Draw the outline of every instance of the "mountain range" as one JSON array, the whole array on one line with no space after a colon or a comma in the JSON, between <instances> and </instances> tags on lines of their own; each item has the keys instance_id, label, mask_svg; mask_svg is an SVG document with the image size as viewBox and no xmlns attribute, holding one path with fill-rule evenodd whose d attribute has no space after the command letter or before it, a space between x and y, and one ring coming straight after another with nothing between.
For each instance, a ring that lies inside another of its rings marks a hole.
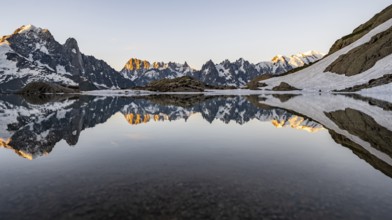
<instances>
[{"instance_id":1,"label":"mountain range","mask_svg":"<svg viewBox=\"0 0 392 220\"><path fill-rule=\"evenodd\" d=\"M63 44L58 43L47 29L38 28L31 25L22 26L12 34L0 38L0 92L4 93L17 92L29 85L27 92L72 92L107 89L120 89L142 87L153 81L165 79L172 79L187 76L191 77L208 85L217 86L231 86L242 88L250 82L260 90L269 91L289 91L300 90L310 92L360 92L365 93L392 92L392 5L391 5L357 28L350 34L341 38L334 43L327 55L314 51L299 54L288 57L279 55L273 58L272 61L253 64L241 58L233 62L226 60L217 64L211 60L205 63L200 70L193 69L186 63L182 64L171 62L167 63L146 61L133 58L128 61L120 72L116 71L103 61L81 53L75 39L70 38ZM42 83L30 85L37 82Z\"/></svg>"},{"instance_id":2,"label":"mountain range","mask_svg":"<svg viewBox=\"0 0 392 220\"><path fill-rule=\"evenodd\" d=\"M172 79L184 76L189 76L194 78L209 85L220 86L228 86L243 87L251 80L256 77L264 74L279 75L294 69L308 65L317 61L325 55L316 51L308 51L308 52L296 54L288 57L289 56L276 55L271 61L261 62L253 64L248 61L241 58L233 62L226 60L218 64L216 64L211 60L205 63L200 70L196 70L190 67L186 62L183 64L171 62L167 63L159 62L151 62L134 58L129 60L121 71L121 73L125 78L129 79L138 86L143 86L153 81L165 79Z\"/></svg>"},{"instance_id":3,"label":"mountain range","mask_svg":"<svg viewBox=\"0 0 392 220\"><path fill-rule=\"evenodd\" d=\"M280 55L275 56L272 61L253 64L241 58L234 62L227 60L217 64L210 60L204 64L200 70L193 69L186 63L182 64L171 62L167 63L159 62L152 63L134 58L130 59L125 65L123 69L119 72L110 67L107 63L92 56L88 56L80 52L77 41L71 37L63 44L58 43L52 35L49 30L36 27L32 25L25 25L15 30L13 34L0 38L0 92L18 92L31 83L41 82L56 86L56 90L45 90L50 91L68 92L67 87L78 91L82 91L106 89L118 89L131 88L135 86L144 86L153 81L164 79L172 79L184 76L190 76L209 85L242 87L247 84L250 80L259 75L268 74L278 75L299 67L310 64L322 58L324 54L314 51L302 53L288 57ZM43 88L36 88L29 86L37 90L44 90ZM58 89L58 85L65 89Z\"/></svg>"}]
</instances>

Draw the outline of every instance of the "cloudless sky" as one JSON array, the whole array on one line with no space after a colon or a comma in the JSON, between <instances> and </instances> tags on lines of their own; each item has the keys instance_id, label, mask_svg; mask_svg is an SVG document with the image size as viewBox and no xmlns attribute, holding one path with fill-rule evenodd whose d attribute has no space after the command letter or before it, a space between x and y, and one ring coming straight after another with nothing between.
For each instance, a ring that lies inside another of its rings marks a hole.
<instances>
[{"instance_id":1,"label":"cloudless sky","mask_svg":"<svg viewBox=\"0 0 392 220\"><path fill-rule=\"evenodd\" d=\"M277 54L289 55L310 50L317 50L326 53L334 41L350 32L355 28L392 3L390 0L283 0L276 1L266 0L148 0L69 0L65 1L53 0L24 0L10 1L0 0L1 13L0 24L0 35L8 35L24 24L32 24L36 26L49 29L58 42L63 43L69 37L76 38L82 52L106 61L119 71L130 57L134 57L151 61L173 61L182 63L186 60L193 68L200 68L202 64L211 58L215 63L227 59L233 61L241 57L253 62L269 60Z\"/></svg>"}]
</instances>

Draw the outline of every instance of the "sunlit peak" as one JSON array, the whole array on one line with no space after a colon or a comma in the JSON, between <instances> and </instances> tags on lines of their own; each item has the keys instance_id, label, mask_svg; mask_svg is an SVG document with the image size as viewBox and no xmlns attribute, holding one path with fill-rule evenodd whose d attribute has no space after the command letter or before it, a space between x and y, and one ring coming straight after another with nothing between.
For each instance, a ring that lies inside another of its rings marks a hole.
<instances>
[{"instance_id":1,"label":"sunlit peak","mask_svg":"<svg viewBox=\"0 0 392 220\"><path fill-rule=\"evenodd\" d=\"M295 129L302 130L312 133L314 133L324 129L321 125L313 127L306 124L306 122L304 118L299 116L293 116L287 120L272 120L272 124L277 128L290 127Z\"/></svg>"}]
</instances>

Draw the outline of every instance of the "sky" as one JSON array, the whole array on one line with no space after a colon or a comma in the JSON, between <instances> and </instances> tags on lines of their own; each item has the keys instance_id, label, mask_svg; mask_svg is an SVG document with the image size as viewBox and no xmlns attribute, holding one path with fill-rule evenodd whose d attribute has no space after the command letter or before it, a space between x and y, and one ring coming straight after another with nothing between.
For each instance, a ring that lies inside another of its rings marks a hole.
<instances>
[{"instance_id":1,"label":"sky","mask_svg":"<svg viewBox=\"0 0 392 220\"><path fill-rule=\"evenodd\" d=\"M277 54L290 55L311 50L315 50L326 53L335 40L345 35L383 9L391 4L390 0L282 0L278 1L264 0L138 0L69 0L65 1L41 0L26 0L10 1L0 0L1 9L0 32L1 36L10 34L19 27L25 24L32 24L38 27L47 28L60 43L64 43L67 38L72 37L76 39L82 52L104 60L119 71L130 58L138 58L152 62L157 61L187 63L192 67L198 69L207 61L221 62L226 59L233 61L243 58L255 63L272 59Z\"/></svg>"}]
</instances>

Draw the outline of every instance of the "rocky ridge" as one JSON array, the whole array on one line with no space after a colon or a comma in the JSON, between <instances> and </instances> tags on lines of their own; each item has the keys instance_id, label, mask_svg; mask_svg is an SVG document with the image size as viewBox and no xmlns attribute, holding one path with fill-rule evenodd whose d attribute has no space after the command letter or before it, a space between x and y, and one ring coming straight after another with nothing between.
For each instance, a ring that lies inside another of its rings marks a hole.
<instances>
[{"instance_id":1,"label":"rocky ridge","mask_svg":"<svg viewBox=\"0 0 392 220\"><path fill-rule=\"evenodd\" d=\"M249 81L258 76L266 74L279 75L291 70L297 68L310 64L317 61L323 57L323 54L316 51L309 51L309 52L293 55L289 57L280 55L275 56L271 61L253 64L246 60L241 58L233 62L226 60L218 64L217 64L210 60L204 64L200 70L193 69L186 63L182 64L170 62L169 63L157 62L150 63L149 61L132 58L127 62L121 72L125 78L132 80L137 86L143 86L153 81L164 79L172 79L184 76L189 76L207 84L217 86L229 86L242 87L246 85Z\"/></svg>"}]
</instances>

